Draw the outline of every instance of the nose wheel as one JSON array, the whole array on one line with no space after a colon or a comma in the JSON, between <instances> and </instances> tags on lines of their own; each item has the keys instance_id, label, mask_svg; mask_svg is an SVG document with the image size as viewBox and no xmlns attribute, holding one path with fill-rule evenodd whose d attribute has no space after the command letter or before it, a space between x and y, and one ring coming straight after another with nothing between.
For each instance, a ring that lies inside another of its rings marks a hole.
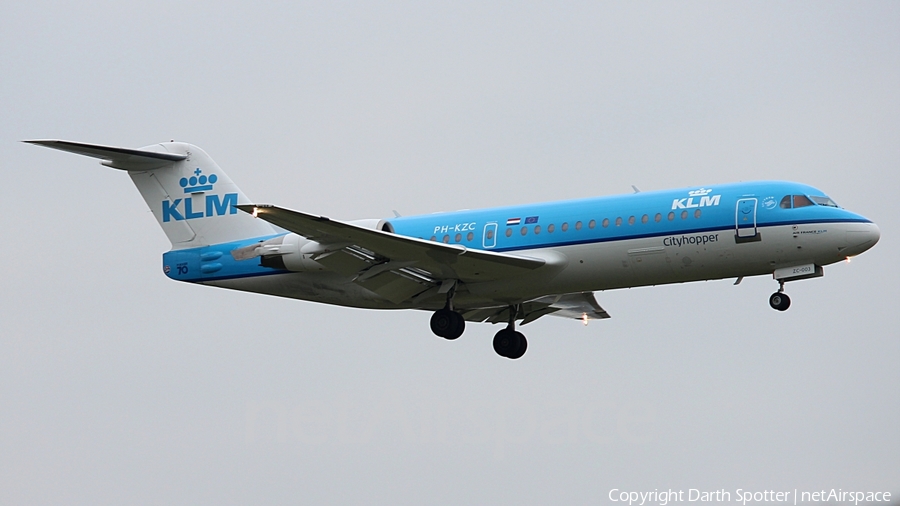
<instances>
[{"instance_id":1,"label":"nose wheel","mask_svg":"<svg viewBox=\"0 0 900 506\"><path fill-rule=\"evenodd\" d=\"M789 297L785 293L776 292L771 295L769 299L770 306L774 309L779 311L783 311L787 310L790 306L791 301Z\"/></svg>"},{"instance_id":2,"label":"nose wheel","mask_svg":"<svg viewBox=\"0 0 900 506\"><path fill-rule=\"evenodd\" d=\"M774 309L780 311L784 311L789 308L791 303L790 299L787 294L783 293L784 287L784 281L779 281L780 287L778 291L770 296L769 301L770 306Z\"/></svg>"}]
</instances>

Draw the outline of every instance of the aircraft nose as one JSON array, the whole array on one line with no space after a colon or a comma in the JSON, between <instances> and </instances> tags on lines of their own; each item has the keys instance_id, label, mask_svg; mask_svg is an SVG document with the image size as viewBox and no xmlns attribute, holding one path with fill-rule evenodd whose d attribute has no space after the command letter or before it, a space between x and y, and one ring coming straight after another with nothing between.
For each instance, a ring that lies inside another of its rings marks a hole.
<instances>
[{"instance_id":1,"label":"aircraft nose","mask_svg":"<svg viewBox=\"0 0 900 506\"><path fill-rule=\"evenodd\" d=\"M871 229L869 232L869 239L873 247L880 239L880 229L873 222L871 225Z\"/></svg>"},{"instance_id":2,"label":"aircraft nose","mask_svg":"<svg viewBox=\"0 0 900 506\"><path fill-rule=\"evenodd\" d=\"M857 255L873 247L880 240L880 231L877 225L870 222L846 232L845 242L848 246L841 252L849 257Z\"/></svg>"}]
</instances>

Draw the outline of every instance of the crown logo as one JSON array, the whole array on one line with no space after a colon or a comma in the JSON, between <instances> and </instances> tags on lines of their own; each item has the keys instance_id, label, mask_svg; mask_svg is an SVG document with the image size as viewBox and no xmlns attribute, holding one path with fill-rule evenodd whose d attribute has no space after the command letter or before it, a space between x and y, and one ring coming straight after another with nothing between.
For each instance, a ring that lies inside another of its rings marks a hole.
<instances>
[{"instance_id":1,"label":"crown logo","mask_svg":"<svg viewBox=\"0 0 900 506\"><path fill-rule=\"evenodd\" d=\"M189 178L187 177L182 177L179 182L179 185L184 189L184 193L197 193L213 189L213 185L217 182L218 177L214 174L208 175L203 175L201 169L197 168L193 173L195 174Z\"/></svg>"},{"instance_id":2,"label":"crown logo","mask_svg":"<svg viewBox=\"0 0 900 506\"><path fill-rule=\"evenodd\" d=\"M694 190L689 192L689 196L693 197L700 196L705 196L709 194L712 190L713 189L709 189L701 188L702 189Z\"/></svg>"}]
</instances>

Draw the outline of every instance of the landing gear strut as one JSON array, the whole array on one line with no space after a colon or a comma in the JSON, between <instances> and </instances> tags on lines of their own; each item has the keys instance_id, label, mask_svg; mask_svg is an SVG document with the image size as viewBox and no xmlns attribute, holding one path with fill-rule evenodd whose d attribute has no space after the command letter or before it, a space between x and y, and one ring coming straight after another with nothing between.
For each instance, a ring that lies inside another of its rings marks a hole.
<instances>
[{"instance_id":1,"label":"landing gear strut","mask_svg":"<svg viewBox=\"0 0 900 506\"><path fill-rule=\"evenodd\" d=\"M774 309L780 311L784 311L789 308L791 303L790 299L787 294L783 293L784 291L784 280L779 280L779 288L777 292L772 294L769 299L770 306Z\"/></svg>"},{"instance_id":2,"label":"landing gear strut","mask_svg":"<svg viewBox=\"0 0 900 506\"><path fill-rule=\"evenodd\" d=\"M518 308L515 306L510 306L510 315L509 322L507 327L497 332L493 340L493 345L495 352L501 356L511 359L517 359L523 356L527 348L527 340L523 334L515 330L515 318Z\"/></svg>"},{"instance_id":3,"label":"landing gear strut","mask_svg":"<svg viewBox=\"0 0 900 506\"><path fill-rule=\"evenodd\" d=\"M435 312L431 318L430 323L432 332L438 336L450 340L456 339L462 335L465 329L465 320L462 315L453 309L453 298L455 291L455 286L448 291L446 304L444 308Z\"/></svg>"}]
</instances>

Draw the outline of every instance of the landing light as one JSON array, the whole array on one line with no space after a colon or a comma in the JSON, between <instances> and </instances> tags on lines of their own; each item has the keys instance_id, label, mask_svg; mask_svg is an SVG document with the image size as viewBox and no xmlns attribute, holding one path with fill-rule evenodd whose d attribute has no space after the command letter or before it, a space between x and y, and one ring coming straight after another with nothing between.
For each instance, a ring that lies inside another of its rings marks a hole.
<instances>
[{"instance_id":1,"label":"landing light","mask_svg":"<svg viewBox=\"0 0 900 506\"><path fill-rule=\"evenodd\" d=\"M851 257L847 256L849 257L846 257L846 263L850 263L851 261Z\"/></svg>"},{"instance_id":2,"label":"landing light","mask_svg":"<svg viewBox=\"0 0 900 506\"><path fill-rule=\"evenodd\" d=\"M258 208L256 207L253 208L252 216L255 218L258 216Z\"/></svg>"},{"instance_id":3,"label":"landing light","mask_svg":"<svg viewBox=\"0 0 900 506\"><path fill-rule=\"evenodd\" d=\"M582 321L584 326L587 326L590 320L587 314L588 313L583 313L582 316Z\"/></svg>"}]
</instances>

